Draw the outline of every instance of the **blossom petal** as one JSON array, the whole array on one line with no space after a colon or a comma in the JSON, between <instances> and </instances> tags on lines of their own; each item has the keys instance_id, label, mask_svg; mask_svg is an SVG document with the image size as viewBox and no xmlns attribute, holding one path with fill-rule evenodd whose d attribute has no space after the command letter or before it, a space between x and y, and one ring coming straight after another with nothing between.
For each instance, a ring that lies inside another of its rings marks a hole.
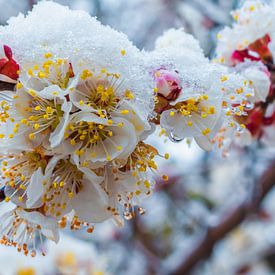
<instances>
[{"instance_id":1,"label":"blossom petal","mask_svg":"<svg viewBox=\"0 0 275 275\"><path fill-rule=\"evenodd\" d=\"M44 191L43 184L44 176L41 168L38 168L33 174L30 180L30 183L28 187L27 188L27 199L26 204L27 208L37 208L41 206L42 204L41 197L42 199L43 191Z\"/></svg>"},{"instance_id":2,"label":"blossom petal","mask_svg":"<svg viewBox=\"0 0 275 275\"><path fill-rule=\"evenodd\" d=\"M62 105L62 110L64 113L64 114L55 130L51 134L49 139L50 143L53 148L59 145L62 141L64 137L64 135L65 129L69 121L69 118L70 112L72 108L72 103L70 102L64 101L64 102Z\"/></svg>"},{"instance_id":3,"label":"blossom petal","mask_svg":"<svg viewBox=\"0 0 275 275\"><path fill-rule=\"evenodd\" d=\"M74 209L76 214L79 218L81 220L92 223L96 223L101 222L111 217L111 212L107 210L108 205L107 204L107 194L104 201L102 198L102 195L96 189L93 184L88 181L84 182L83 187L73 199L72 198L71 205L72 209Z\"/></svg>"},{"instance_id":4,"label":"blossom petal","mask_svg":"<svg viewBox=\"0 0 275 275\"><path fill-rule=\"evenodd\" d=\"M38 212L34 211L30 212L27 212L23 210L18 210L17 212L19 216L26 220L30 222L41 226L41 232L43 235L51 240L55 241L57 243L59 240L59 235L57 221L51 217L47 217Z\"/></svg>"}]
</instances>

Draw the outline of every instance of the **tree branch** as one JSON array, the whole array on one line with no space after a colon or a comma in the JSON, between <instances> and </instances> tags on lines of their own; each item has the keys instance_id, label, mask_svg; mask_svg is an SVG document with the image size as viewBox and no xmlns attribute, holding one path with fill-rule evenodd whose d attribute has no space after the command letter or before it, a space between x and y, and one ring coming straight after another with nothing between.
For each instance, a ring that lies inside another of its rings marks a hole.
<instances>
[{"instance_id":1,"label":"tree branch","mask_svg":"<svg viewBox=\"0 0 275 275\"><path fill-rule=\"evenodd\" d=\"M242 223L247 217L247 216L258 211L261 203L265 197L275 184L275 160L271 164L263 174L249 196L241 203L235 208L224 218L220 222L217 226L209 227L204 235L197 243L194 248L191 252L175 269L171 274L176 275L180 275L187 274L202 260L207 258L211 255L213 248L218 241L222 239L233 229Z\"/></svg>"}]
</instances>

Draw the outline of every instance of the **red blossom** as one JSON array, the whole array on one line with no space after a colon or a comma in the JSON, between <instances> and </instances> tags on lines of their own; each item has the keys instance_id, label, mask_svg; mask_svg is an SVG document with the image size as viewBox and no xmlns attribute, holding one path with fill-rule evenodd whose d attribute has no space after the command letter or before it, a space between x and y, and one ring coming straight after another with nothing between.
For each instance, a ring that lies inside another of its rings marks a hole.
<instances>
[{"instance_id":1,"label":"red blossom","mask_svg":"<svg viewBox=\"0 0 275 275\"><path fill-rule=\"evenodd\" d=\"M264 113L262 109L256 108L249 112L249 113L246 124L246 128L249 130L252 135L258 137L261 135L262 131L263 120L264 118Z\"/></svg>"},{"instance_id":2,"label":"red blossom","mask_svg":"<svg viewBox=\"0 0 275 275\"><path fill-rule=\"evenodd\" d=\"M18 78L19 65L17 63L13 58L12 56L12 52L11 48L6 45L4 45L3 48L4 48L4 52L6 57L0 59L0 74L8 77L13 80L17 80Z\"/></svg>"},{"instance_id":3,"label":"red blossom","mask_svg":"<svg viewBox=\"0 0 275 275\"><path fill-rule=\"evenodd\" d=\"M249 50L247 49L243 50L240 50L242 51L238 50L234 51L231 57L233 61L234 60L237 63L241 63L245 61L245 59L248 59L252 61L258 61L262 60L258 57L252 56L253 55L249 54Z\"/></svg>"},{"instance_id":4,"label":"red blossom","mask_svg":"<svg viewBox=\"0 0 275 275\"><path fill-rule=\"evenodd\" d=\"M275 110L272 115L268 117L264 117L263 120L263 125L265 126L269 126L275 123Z\"/></svg>"},{"instance_id":5,"label":"red blossom","mask_svg":"<svg viewBox=\"0 0 275 275\"><path fill-rule=\"evenodd\" d=\"M257 53L263 61L263 62L272 63L273 61L272 54L269 49L268 46L268 45L271 41L271 39L269 35L268 34L264 36L264 37L257 40L253 43L249 45L248 49Z\"/></svg>"},{"instance_id":6,"label":"red blossom","mask_svg":"<svg viewBox=\"0 0 275 275\"><path fill-rule=\"evenodd\" d=\"M268 34L263 37L250 44L246 49L242 50L238 50L234 51L231 57L233 61L237 62L235 63L244 62L246 58L252 61L258 61L262 60L265 63L272 63L273 61L272 54L269 49L267 45L271 42L271 38ZM253 52L257 54L256 56L251 53Z\"/></svg>"}]
</instances>

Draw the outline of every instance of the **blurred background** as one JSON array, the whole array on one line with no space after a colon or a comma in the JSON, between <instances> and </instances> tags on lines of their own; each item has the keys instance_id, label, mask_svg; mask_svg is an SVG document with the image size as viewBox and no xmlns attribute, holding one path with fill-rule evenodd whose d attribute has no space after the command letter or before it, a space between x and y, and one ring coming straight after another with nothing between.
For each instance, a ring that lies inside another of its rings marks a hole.
<instances>
[{"instance_id":1,"label":"blurred background","mask_svg":"<svg viewBox=\"0 0 275 275\"><path fill-rule=\"evenodd\" d=\"M80 231L74 234L69 231L63 233L59 244L46 243L47 257L38 256L34 259L20 255L13 248L0 247L0 275L34 275L38 274L95 275L122 275L173 274L218 275L245 274L262 275L275 274L275 189L271 188L275 181L275 149L256 143L248 148L233 148L230 155L225 158L218 152L206 153L193 144L184 141L180 144L174 144L157 134L149 139L162 153L169 152L171 159L160 164L160 169L170 177L169 183L165 183L158 179L154 195L143 203L146 213L126 222L126 226L120 229L108 222L97 226L92 236ZM173 27L182 27L198 39L207 56L212 56L215 46L216 33L224 26L231 23L230 11L238 6L239 1L234 0L67 0L55 1L75 9L82 9L97 17L101 21L126 34L140 49L153 50L155 39L167 29ZM29 0L0 0L0 24L4 25L9 17L15 16L20 12L26 14L36 2Z\"/></svg>"}]
</instances>

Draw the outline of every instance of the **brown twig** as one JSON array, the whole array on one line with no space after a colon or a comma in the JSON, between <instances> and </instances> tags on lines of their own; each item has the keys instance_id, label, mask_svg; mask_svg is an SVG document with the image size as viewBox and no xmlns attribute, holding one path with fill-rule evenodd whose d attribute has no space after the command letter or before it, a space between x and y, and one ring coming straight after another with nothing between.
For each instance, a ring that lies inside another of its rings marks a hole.
<instances>
[{"instance_id":1,"label":"brown twig","mask_svg":"<svg viewBox=\"0 0 275 275\"><path fill-rule=\"evenodd\" d=\"M194 248L191 252L175 269L171 274L176 275L181 275L188 274L201 260L205 259L210 256L214 246L217 242L225 237L231 230L235 228L242 223L249 214L252 214L259 210L260 205L266 195L272 188L275 184L275 160L267 169L262 176L258 182L250 195L227 215L221 220L217 226L209 227L204 235L197 243Z\"/></svg>"},{"instance_id":2,"label":"brown twig","mask_svg":"<svg viewBox=\"0 0 275 275\"><path fill-rule=\"evenodd\" d=\"M0 82L0 91L9 90L9 91L13 91L15 86L15 84L5 82L1 81Z\"/></svg>"}]
</instances>

